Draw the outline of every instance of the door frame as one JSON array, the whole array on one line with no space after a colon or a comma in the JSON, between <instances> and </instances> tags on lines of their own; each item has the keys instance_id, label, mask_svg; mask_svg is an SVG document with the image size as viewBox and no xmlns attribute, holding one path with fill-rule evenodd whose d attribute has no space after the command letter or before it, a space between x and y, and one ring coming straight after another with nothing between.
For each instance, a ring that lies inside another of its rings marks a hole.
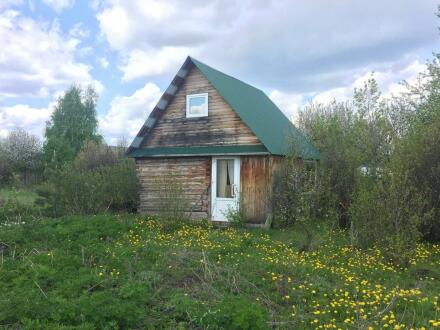
<instances>
[{"instance_id":1,"label":"door frame","mask_svg":"<svg viewBox=\"0 0 440 330\"><path fill-rule=\"evenodd\" d=\"M228 222L227 218L224 220L214 219L214 213L217 200L230 201L234 201L238 205L240 201L239 194L240 196L240 180L241 158L238 156L221 156L217 157L212 157L211 176L211 220L217 221ZM216 198L217 186L217 161L222 159L234 159L234 189L236 192L234 198Z\"/></svg>"}]
</instances>

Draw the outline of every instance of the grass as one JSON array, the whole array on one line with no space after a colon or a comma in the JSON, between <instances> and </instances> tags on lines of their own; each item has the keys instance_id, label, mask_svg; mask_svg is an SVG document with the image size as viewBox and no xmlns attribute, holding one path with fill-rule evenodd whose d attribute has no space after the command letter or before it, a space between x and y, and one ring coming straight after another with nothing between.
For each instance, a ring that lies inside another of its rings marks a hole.
<instances>
[{"instance_id":1,"label":"grass","mask_svg":"<svg viewBox=\"0 0 440 330\"><path fill-rule=\"evenodd\" d=\"M11 198L16 198L18 202L26 206L33 206L37 197L37 194L31 189L21 188L17 189L3 188L4 189L0 189L0 200L2 200L6 201Z\"/></svg>"},{"instance_id":2,"label":"grass","mask_svg":"<svg viewBox=\"0 0 440 330\"><path fill-rule=\"evenodd\" d=\"M151 219L140 219L133 216L104 216L72 217L54 220L46 220L5 228L0 231L0 323L4 328L53 329L125 329L129 328L228 329L266 329L270 328L291 329L402 329L406 328L423 329L440 327L438 299L440 292L440 246L419 245L409 266L404 269L387 263L377 250L362 252L348 247L345 233L328 228L324 223L316 224L310 252L298 252L304 244L300 228L265 232L260 230L216 229L204 223L197 225L172 225Z\"/></svg>"}]
</instances>

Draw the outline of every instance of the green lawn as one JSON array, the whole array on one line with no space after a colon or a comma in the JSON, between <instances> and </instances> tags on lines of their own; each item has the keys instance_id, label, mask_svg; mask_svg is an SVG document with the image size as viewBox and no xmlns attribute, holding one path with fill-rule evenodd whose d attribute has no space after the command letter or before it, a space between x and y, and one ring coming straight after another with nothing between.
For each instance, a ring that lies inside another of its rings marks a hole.
<instances>
[{"instance_id":1,"label":"green lawn","mask_svg":"<svg viewBox=\"0 0 440 330\"><path fill-rule=\"evenodd\" d=\"M177 226L163 225L154 219L142 219L131 216L92 216L40 221L17 226L0 228L0 325L6 328L51 329L127 329L131 328L230 329L266 329L270 328L293 329L377 329L432 328L440 325L440 311L437 304L440 291L440 246L419 245L410 266L404 269L388 264L377 250L362 252L349 248L345 233L329 229L323 224L316 224L310 252L297 252L305 243L301 229L263 231L259 230L215 229L206 224Z\"/></svg>"},{"instance_id":2,"label":"green lawn","mask_svg":"<svg viewBox=\"0 0 440 330\"><path fill-rule=\"evenodd\" d=\"M11 198L16 198L19 203L28 206L33 206L35 201L37 197L37 194L31 189L20 189L2 188L4 189L0 189L0 200L5 200L5 201Z\"/></svg>"}]
</instances>

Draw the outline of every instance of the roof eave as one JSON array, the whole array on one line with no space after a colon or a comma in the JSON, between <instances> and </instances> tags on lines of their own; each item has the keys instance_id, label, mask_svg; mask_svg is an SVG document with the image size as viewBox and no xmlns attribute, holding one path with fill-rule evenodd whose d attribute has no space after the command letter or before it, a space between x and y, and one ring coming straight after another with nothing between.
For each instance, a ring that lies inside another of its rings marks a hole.
<instances>
[{"instance_id":1,"label":"roof eave","mask_svg":"<svg viewBox=\"0 0 440 330\"><path fill-rule=\"evenodd\" d=\"M135 158L161 158L168 157L172 158L187 157L205 157L210 156L208 157L225 156L249 156L256 155L254 156L268 155L272 155L268 152L251 152L249 153L212 153L190 154L165 154L143 155L130 155L129 153L128 157Z\"/></svg>"}]
</instances>

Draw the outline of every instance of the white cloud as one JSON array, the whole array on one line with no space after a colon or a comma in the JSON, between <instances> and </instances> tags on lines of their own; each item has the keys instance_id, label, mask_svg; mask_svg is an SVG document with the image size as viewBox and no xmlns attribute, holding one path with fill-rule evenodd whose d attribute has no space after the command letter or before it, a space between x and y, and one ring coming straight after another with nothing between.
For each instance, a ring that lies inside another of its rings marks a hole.
<instances>
[{"instance_id":1,"label":"white cloud","mask_svg":"<svg viewBox=\"0 0 440 330\"><path fill-rule=\"evenodd\" d=\"M0 3L0 10L2 10L6 8L9 8L14 6L21 5L23 2L23 0L1 0Z\"/></svg>"},{"instance_id":2,"label":"white cloud","mask_svg":"<svg viewBox=\"0 0 440 330\"><path fill-rule=\"evenodd\" d=\"M35 10L35 5L33 1L34 0L28 0L28 6L31 12L34 12Z\"/></svg>"},{"instance_id":3,"label":"white cloud","mask_svg":"<svg viewBox=\"0 0 440 330\"><path fill-rule=\"evenodd\" d=\"M101 31L105 36L110 45L115 49L124 49L127 37L133 28L131 25L133 21L129 19L128 13L122 8L118 6L110 9L106 9L97 15L97 18L100 24ZM116 21L119 24L115 24Z\"/></svg>"},{"instance_id":4,"label":"white cloud","mask_svg":"<svg viewBox=\"0 0 440 330\"><path fill-rule=\"evenodd\" d=\"M229 29L236 17L233 12L239 5L229 1L227 5L220 1L205 2L201 1L161 1L153 0L141 1L109 0L106 5L101 8L97 14L102 37L107 41L111 48L119 53L122 63L119 67L123 73L123 79L127 80L158 75L167 74L175 70L183 61L187 55L197 55L199 51L199 46L215 36Z\"/></svg>"},{"instance_id":5,"label":"white cloud","mask_svg":"<svg viewBox=\"0 0 440 330\"><path fill-rule=\"evenodd\" d=\"M139 130L158 101L161 95L160 89L156 84L149 82L143 88L136 90L131 96L117 96L111 101L110 110L106 114L99 117L99 125L101 133L106 137L108 143L115 144L120 138L124 137L131 140Z\"/></svg>"},{"instance_id":6,"label":"white cloud","mask_svg":"<svg viewBox=\"0 0 440 330\"><path fill-rule=\"evenodd\" d=\"M60 12L65 9L73 6L75 2L75 0L43 0L43 2L57 12Z\"/></svg>"},{"instance_id":7,"label":"white cloud","mask_svg":"<svg viewBox=\"0 0 440 330\"><path fill-rule=\"evenodd\" d=\"M48 121L53 110L53 102L46 108L34 108L24 104L19 104L7 107L0 107L0 136L6 136L11 131L16 128L21 128L38 136L41 138L44 134L45 124Z\"/></svg>"},{"instance_id":8,"label":"white cloud","mask_svg":"<svg viewBox=\"0 0 440 330\"><path fill-rule=\"evenodd\" d=\"M84 39L89 37L90 33L90 30L84 28L82 22L78 22L69 30L69 34L73 37L80 39Z\"/></svg>"},{"instance_id":9,"label":"white cloud","mask_svg":"<svg viewBox=\"0 0 440 330\"><path fill-rule=\"evenodd\" d=\"M109 66L109 62L106 57L103 57L99 59L99 62L101 66L105 69Z\"/></svg>"},{"instance_id":10,"label":"white cloud","mask_svg":"<svg viewBox=\"0 0 440 330\"><path fill-rule=\"evenodd\" d=\"M404 80L410 84L415 84L418 78L419 78L419 74L426 70L427 68L426 64L421 62L418 60L414 60L399 70L390 69L384 72L379 72L375 73L375 77L378 81L379 85L383 91L383 97L389 97L393 95L398 95L405 91L405 87L400 83Z\"/></svg>"},{"instance_id":11,"label":"white cloud","mask_svg":"<svg viewBox=\"0 0 440 330\"><path fill-rule=\"evenodd\" d=\"M102 37L108 42L109 46L119 54L125 79L161 74L175 68L173 61L155 61L165 49L186 49L187 54L195 56L212 65L265 88L294 91L306 94L335 88L342 83L349 86L364 69L379 71L384 63L399 62L405 57L409 62L431 56L431 51L437 48L437 20L434 14L437 9L436 0L416 1L407 0L382 2L378 0L362 1L341 0L335 3L326 0L304 1L279 0L275 1L253 0L232 1L224 0L201 1L155 0L142 1L132 0L103 0L95 7ZM150 59L156 69L148 69L149 64L141 63ZM178 54L172 58L179 58Z\"/></svg>"},{"instance_id":12,"label":"white cloud","mask_svg":"<svg viewBox=\"0 0 440 330\"><path fill-rule=\"evenodd\" d=\"M178 4L165 1L149 0L137 1L115 0L109 0L105 8L96 15L102 32L112 47L117 50L130 50L140 46L145 43L149 44L148 38L153 40L154 36L150 34L155 31L167 31L174 30L176 25L181 26L180 22L176 21L174 27L170 26L165 27L167 19L177 15L181 15L183 11L179 13L176 7Z\"/></svg>"},{"instance_id":13,"label":"white cloud","mask_svg":"<svg viewBox=\"0 0 440 330\"><path fill-rule=\"evenodd\" d=\"M382 93L382 97L390 97L394 95L396 96L405 91L405 87L401 83L402 81L406 81L410 84L415 82L420 73L426 70L426 64L422 63L418 60L415 60L405 65L401 64L392 63L388 66L383 67L382 70L373 72L373 78L377 81L379 88ZM364 69L364 72L354 77L352 82L343 86L333 88L317 93L313 98L313 102L324 103L334 100L343 101L352 97L354 89L362 87L364 82L371 77L372 72Z\"/></svg>"},{"instance_id":14,"label":"white cloud","mask_svg":"<svg viewBox=\"0 0 440 330\"><path fill-rule=\"evenodd\" d=\"M78 51L78 39L68 37L62 34L58 23L55 19L51 24L38 22L30 18L21 16L17 11L8 10L0 13L0 44L8 46L0 48L0 99L7 97L28 96L47 97L56 91L65 89L73 83L84 84L95 83L99 85L92 77L90 73L91 69L89 65L77 61L74 56Z\"/></svg>"},{"instance_id":15,"label":"white cloud","mask_svg":"<svg viewBox=\"0 0 440 330\"><path fill-rule=\"evenodd\" d=\"M303 95L291 93L285 93L278 90L274 90L269 93L270 99L276 104L291 121L295 122L297 118L299 108L304 104L305 100Z\"/></svg>"},{"instance_id":16,"label":"white cloud","mask_svg":"<svg viewBox=\"0 0 440 330\"><path fill-rule=\"evenodd\" d=\"M165 47L161 49L149 51L133 50L125 60L124 58L124 64L119 67L123 73L123 80L131 80L142 77L154 76L177 71L177 69L183 62L189 52L188 48L184 47Z\"/></svg>"}]
</instances>

